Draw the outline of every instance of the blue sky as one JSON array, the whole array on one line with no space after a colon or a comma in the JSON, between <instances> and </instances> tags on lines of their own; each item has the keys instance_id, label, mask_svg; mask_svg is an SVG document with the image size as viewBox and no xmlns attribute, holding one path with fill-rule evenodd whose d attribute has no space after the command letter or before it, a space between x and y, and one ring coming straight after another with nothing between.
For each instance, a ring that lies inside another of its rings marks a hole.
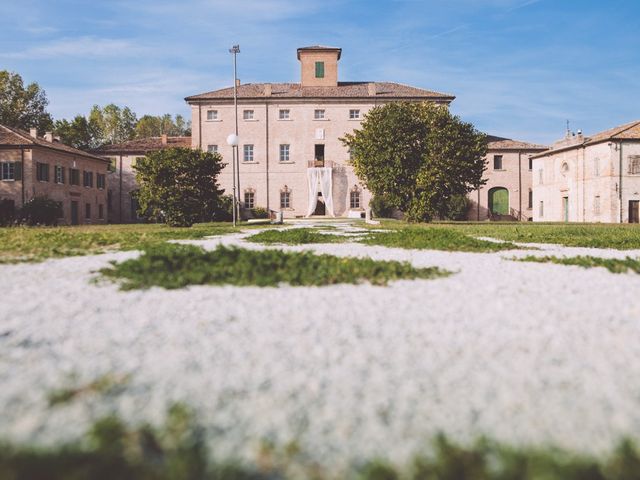
<instances>
[{"instance_id":1,"label":"blue sky","mask_svg":"<svg viewBox=\"0 0 640 480\"><path fill-rule=\"evenodd\" d=\"M451 110L488 133L525 140L548 143L562 136L567 118L573 129L591 133L640 118L640 8L639 0L264 0L85 0L0 0L0 68L20 73L26 81L38 81L50 97L49 111L57 118L89 113L91 105L113 103L130 106L137 114L190 113L182 98L231 84L231 59L227 49L234 43L240 43L239 76L243 82L299 81L299 68L295 48L319 43L344 48L339 72L341 80L395 81L457 95Z\"/></svg>"}]
</instances>

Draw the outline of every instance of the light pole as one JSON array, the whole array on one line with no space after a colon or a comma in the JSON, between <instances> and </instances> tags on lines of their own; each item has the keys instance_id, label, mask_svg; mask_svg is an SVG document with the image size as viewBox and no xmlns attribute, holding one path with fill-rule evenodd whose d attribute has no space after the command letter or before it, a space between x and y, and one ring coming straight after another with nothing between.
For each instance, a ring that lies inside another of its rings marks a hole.
<instances>
[{"instance_id":1,"label":"light pole","mask_svg":"<svg viewBox=\"0 0 640 480\"><path fill-rule=\"evenodd\" d=\"M234 107L235 123L235 138L236 142L235 147L236 154L233 162L237 161L237 167L234 162L234 168L232 174L234 174L234 185L236 185L238 194L238 203L234 204L234 208L237 208L237 212L236 216L238 221L240 220L240 171L239 173L240 167L239 153L237 150L238 142L237 144L238 136L238 115L237 92L237 54L240 53L240 49L239 45L235 45L228 50L233 56L234 83L233 84Z\"/></svg>"},{"instance_id":2,"label":"light pole","mask_svg":"<svg viewBox=\"0 0 640 480\"><path fill-rule=\"evenodd\" d=\"M233 204L232 213L233 225L235 228L237 221L237 207L239 198L239 194L236 190L236 165L235 161L236 157L236 149L238 145L239 140L237 134L230 134L227 138L227 144L232 147L232 166L233 188Z\"/></svg>"}]
</instances>

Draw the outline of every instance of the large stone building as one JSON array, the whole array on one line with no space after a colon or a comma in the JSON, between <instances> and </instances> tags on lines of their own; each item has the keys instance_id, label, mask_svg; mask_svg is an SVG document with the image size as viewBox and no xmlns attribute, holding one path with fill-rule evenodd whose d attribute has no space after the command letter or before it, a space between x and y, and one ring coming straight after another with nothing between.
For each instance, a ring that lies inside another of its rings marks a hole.
<instances>
[{"instance_id":1,"label":"large stone building","mask_svg":"<svg viewBox=\"0 0 640 480\"><path fill-rule=\"evenodd\" d=\"M58 221L63 224L82 224L86 223L99 224L106 222L106 178L108 162L102 158L63 144L49 132L42 138L38 137L34 128L29 132L0 125L0 200L4 201L2 205L9 205L9 210L17 210L34 197L45 196L60 203L63 215Z\"/></svg>"},{"instance_id":2,"label":"large stone building","mask_svg":"<svg viewBox=\"0 0 640 480\"><path fill-rule=\"evenodd\" d=\"M135 177L134 167L137 160L145 157L148 153L168 148L182 147L191 148L191 138L187 136L173 137L163 136L136 139L117 144L105 145L93 152L106 158L110 161L109 173L107 177L108 195L108 218L110 223L134 223L141 220L137 211L138 205L133 194L137 188Z\"/></svg>"},{"instance_id":3,"label":"large stone building","mask_svg":"<svg viewBox=\"0 0 640 480\"><path fill-rule=\"evenodd\" d=\"M237 87L240 178L240 199L246 208L261 207L283 212L285 217L303 217L309 215L362 216L371 195L363 187L349 164L349 152L339 139L359 126L364 115L373 107L395 101L429 101L448 106L454 96L391 82L340 82L338 70L341 48L315 46L297 49L297 53L301 66L301 83L274 83L242 84ZM233 87L186 97L192 109L192 147L220 152L228 164L218 178L226 193L232 193L232 148L226 144L226 137L235 131Z\"/></svg>"},{"instance_id":4,"label":"large stone building","mask_svg":"<svg viewBox=\"0 0 640 480\"><path fill-rule=\"evenodd\" d=\"M470 207L468 213L468 220L513 220L527 221L533 218L532 173L532 155L547 150L547 146L493 136L489 136L488 140L486 161L487 167L483 176L488 182L479 189L469 193Z\"/></svg>"},{"instance_id":5,"label":"large stone building","mask_svg":"<svg viewBox=\"0 0 640 480\"><path fill-rule=\"evenodd\" d=\"M589 136L585 136L581 133L575 134L568 132L565 138L555 143L550 150L533 156L533 212L535 221L606 222L615 223L640 223L640 120Z\"/></svg>"}]
</instances>

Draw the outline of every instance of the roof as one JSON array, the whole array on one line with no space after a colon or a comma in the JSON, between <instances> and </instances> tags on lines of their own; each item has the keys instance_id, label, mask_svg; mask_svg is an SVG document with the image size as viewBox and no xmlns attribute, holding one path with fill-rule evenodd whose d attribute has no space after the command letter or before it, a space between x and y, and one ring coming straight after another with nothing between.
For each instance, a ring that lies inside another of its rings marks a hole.
<instances>
[{"instance_id":1,"label":"roof","mask_svg":"<svg viewBox=\"0 0 640 480\"><path fill-rule=\"evenodd\" d=\"M579 137L575 142L567 144L559 142L558 146L551 148L551 149L536 155L536 157L542 157L559 152L610 141L623 140L640 140L640 120L638 120L603 131L590 136L583 136L581 142Z\"/></svg>"},{"instance_id":2,"label":"roof","mask_svg":"<svg viewBox=\"0 0 640 480\"><path fill-rule=\"evenodd\" d=\"M297 49L297 55L298 61L300 58L300 51L309 51L311 52L316 51L322 52L323 51L337 51L338 55L337 59L340 60L342 49L337 47L332 47L326 46L317 45L313 46L302 47Z\"/></svg>"},{"instance_id":3,"label":"roof","mask_svg":"<svg viewBox=\"0 0 640 480\"><path fill-rule=\"evenodd\" d=\"M391 98L395 99L402 98L412 99L419 98L449 101L454 100L455 96L448 94L419 88L392 82L338 82L337 86L320 87L302 86L298 83L250 83L238 86L237 93L239 99L246 99L285 98L289 99L302 98L357 98L361 99L368 98ZM188 102L195 102L205 100L233 99L233 87L225 88L191 96L184 98ZM375 95L370 95L370 85L375 86ZM271 90L269 95L269 85Z\"/></svg>"},{"instance_id":4,"label":"roof","mask_svg":"<svg viewBox=\"0 0 640 480\"><path fill-rule=\"evenodd\" d=\"M31 148L36 146L63 152L69 154L76 155L103 161L108 161L101 157L67 145L57 141L50 142L42 138L33 138L30 133L23 130L3 125L0 125L0 146L22 146Z\"/></svg>"},{"instance_id":5,"label":"roof","mask_svg":"<svg viewBox=\"0 0 640 480\"><path fill-rule=\"evenodd\" d=\"M116 144L105 145L93 151L103 155L113 154L136 153L145 153L170 148L182 147L191 148L191 136L177 136L175 137L167 137L166 145L162 143L162 137L155 137L139 138Z\"/></svg>"},{"instance_id":6,"label":"roof","mask_svg":"<svg viewBox=\"0 0 640 480\"><path fill-rule=\"evenodd\" d=\"M487 135L487 145L489 150L523 150L532 151L536 150L543 151L548 149L549 147L544 145L531 143L507 138L499 137L491 135Z\"/></svg>"}]
</instances>

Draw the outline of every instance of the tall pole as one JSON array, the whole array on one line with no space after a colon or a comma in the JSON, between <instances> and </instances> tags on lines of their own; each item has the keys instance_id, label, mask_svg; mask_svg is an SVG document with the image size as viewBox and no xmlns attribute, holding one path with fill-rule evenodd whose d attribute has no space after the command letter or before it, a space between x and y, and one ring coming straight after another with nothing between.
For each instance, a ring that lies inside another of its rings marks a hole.
<instances>
[{"instance_id":1,"label":"tall pole","mask_svg":"<svg viewBox=\"0 0 640 480\"><path fill-rule=\"evenodd\" d=\"M237 55L240 51L239 45L235 45L229 50L233 55L234 81L233 86L234 104L235 126L235 135L238 136L238 115L237 92ZM238 146L235 146L236 151L235 160L237 161L237 165L234 164L234 183L236 186L238 194L238 201L235 207L237 210L237 219L240 220L240 197L241 193L240 184L240 163Z\"/></svg>"}]
</instances>

